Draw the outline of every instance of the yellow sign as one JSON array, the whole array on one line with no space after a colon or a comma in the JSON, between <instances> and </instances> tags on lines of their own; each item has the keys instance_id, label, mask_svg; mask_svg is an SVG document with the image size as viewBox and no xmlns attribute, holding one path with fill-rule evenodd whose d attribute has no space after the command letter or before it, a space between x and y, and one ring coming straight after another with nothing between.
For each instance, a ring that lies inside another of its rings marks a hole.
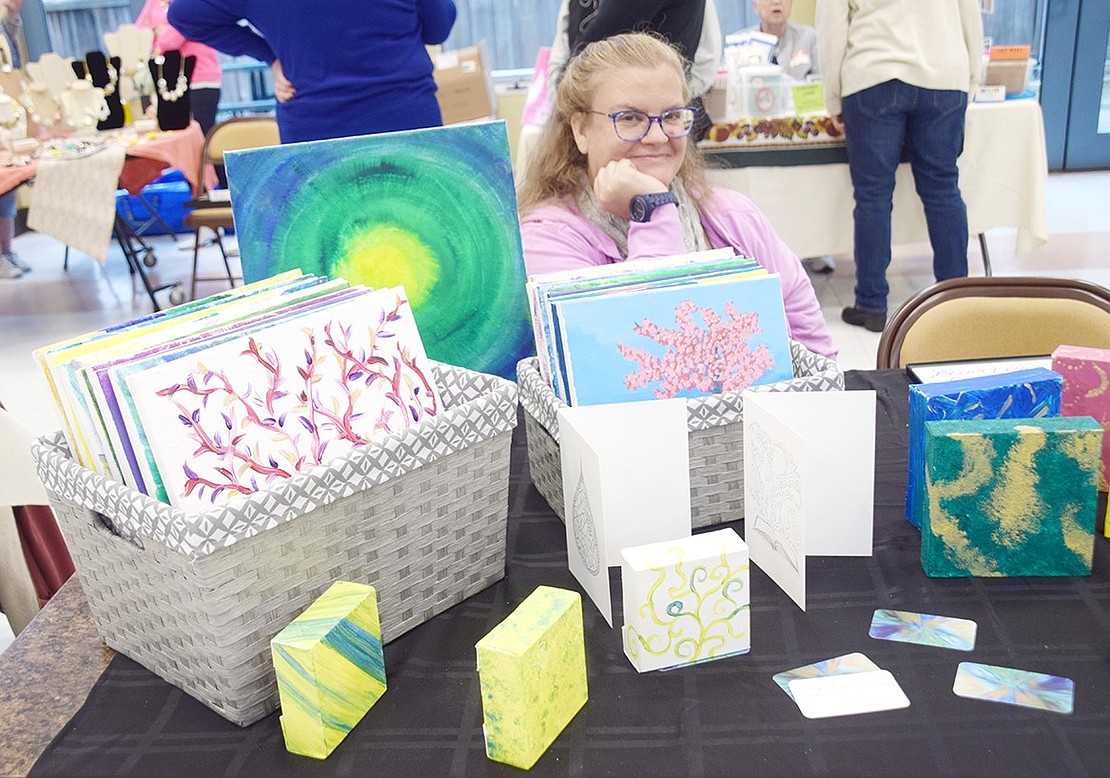
<instances>
[{"instance_id":1,"label":"yellow sign","mask_svg":"<svg viewBox=\"0 0 1110 778\"><path fill-rule=\"evenodd\" d=\"M825 105L823 83L817 82L792 86L791 91L796 115L818 114L825 113Z\"/></svg>"}]
</instances>

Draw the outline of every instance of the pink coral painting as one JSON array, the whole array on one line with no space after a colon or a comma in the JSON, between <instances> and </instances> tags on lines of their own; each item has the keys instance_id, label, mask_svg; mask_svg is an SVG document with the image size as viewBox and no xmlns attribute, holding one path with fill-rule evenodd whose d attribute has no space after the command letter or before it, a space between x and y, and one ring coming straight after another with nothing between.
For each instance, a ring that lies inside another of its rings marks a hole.
<instances>
[{"instance_id":1,"label":"pink coral painting","mask_svg":"<svg viewBox=\"0 0 1110 778\"><path fill-rule=\"evenodd\" d=\"M357 448L413 425L440 411L440 401L408 302L399 288L364 294L136 374L127 379L157 464L157 475L172 505L185 509L202 510L266 488L271 483L351 453Z\"/></svg>"},{"instance_id":2,"label":"pink coral painting","mask_svg":"<svg viewBox=\"0 0 1110 778\"><path fill-rule=\"evenodd\" d=\"M628 374L623 381L630 391L653 385L655 398L673 398L683 391L694 391L711 394L727 391L738 391L750 386L775 364L770 351L764 343L752 350L748 341L760 332L758 315L754 313L741 313L731 301L724 305L724 319L711 308L699 308L692 300L683 300L673 313L677 329L666 329L647 319L633 328L634 332L664 346L663 356L657 356L644 349L621 343L617 349L624 358L640 363L640 370ZM695 321L695 314L700 314L704 328Z\"/></svg>"},{"instance_id":3,"label":"pink coral painting","mask_svg":"<svg viewBox=\"0 0 1110 778\"><path fill-rule=\"evenodd\" d=\"M577 405L709 395L792 378L793 372L779 278L775 275L748 275L698 283L587 297L556 303L556 316L562 340L562 355L570 405Z\"/></svg>"}]
</instances>

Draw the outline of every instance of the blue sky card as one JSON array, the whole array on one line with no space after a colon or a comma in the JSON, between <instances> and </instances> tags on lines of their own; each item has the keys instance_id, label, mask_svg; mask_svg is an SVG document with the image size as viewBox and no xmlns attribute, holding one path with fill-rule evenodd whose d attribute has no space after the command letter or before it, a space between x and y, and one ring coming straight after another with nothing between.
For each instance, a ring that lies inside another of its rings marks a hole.
<instances>
[{"instance_id":1,"label":"blue sky card","mask_svg":"<svg viewBox=\"0 0 1110 778\"><path fill-rule=\"evenodd\" d=\"M556 336L560 342L570 405L581 405L709 395L793 378L793 372L780 282L777 275L748 275L735 279L566 300L554 303Z\"/></svg>"}]
</instances>

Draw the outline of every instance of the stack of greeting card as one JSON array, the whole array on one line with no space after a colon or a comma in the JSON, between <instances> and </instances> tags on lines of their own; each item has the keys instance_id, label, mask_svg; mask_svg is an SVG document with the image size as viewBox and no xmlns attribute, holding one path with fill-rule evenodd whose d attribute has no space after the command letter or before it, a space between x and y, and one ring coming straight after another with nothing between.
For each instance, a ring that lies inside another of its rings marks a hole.
<instances>
[{"instance_id":1,"label":"stack of greeting card","mask_svg":"<svg viewBox=\"0 0 1110 778\"><path fill-rule=\"evenodd\" d=\"M780 280L753 260L724 249L664 259L623 263L531 277L528 288L537 348L544 377L550 381L558 397L571 406L665 398L704 396L794 378Z\"/></svg>"},{"instance_id":2,"label":"stack of greeting card","mask_svg":"<svg viewBox=\"0 0 1110 778\"><path fill-rule=\"evenodd\" d=\"M400 287L375 290L293 271L136 320L38 349L35 354L59 403L70 448L81 464L182 510L201 510L266 488L268 484L328 462L437 413L441 404L405 292Z\"/></svg>"}]
</instances>

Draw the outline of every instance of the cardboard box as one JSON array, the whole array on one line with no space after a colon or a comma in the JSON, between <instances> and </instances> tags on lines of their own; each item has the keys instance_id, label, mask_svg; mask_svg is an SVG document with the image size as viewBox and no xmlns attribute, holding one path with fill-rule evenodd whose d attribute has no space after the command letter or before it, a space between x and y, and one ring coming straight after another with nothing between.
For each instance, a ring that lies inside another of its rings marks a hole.
<instances>
[{"instance_id":1,"label":"cardboard box","mask_svg":"<svg viewBox=\"0 0 1110 778\"><path fill-rule=\"evenodd\" d=\"M1033 59L1017 60L992 60L987 65L984 85L1004 85L1007 96L1021 94L1027 90L1029 78L1034 61Z\"/></svg>"},{"instance_id":2,"label":"cardboard box","mask_svg":"<svg viewBox=\"0 0 1110 778\"><path fill-rule=\"evenodd\" d=\"M496 103L484 53L484 43L476 46L454 50L431 52L435 69L433 75L437 85L437 97L443 116L444 125L490 117L496 113Z\"/></svg>"}]
</instances>

